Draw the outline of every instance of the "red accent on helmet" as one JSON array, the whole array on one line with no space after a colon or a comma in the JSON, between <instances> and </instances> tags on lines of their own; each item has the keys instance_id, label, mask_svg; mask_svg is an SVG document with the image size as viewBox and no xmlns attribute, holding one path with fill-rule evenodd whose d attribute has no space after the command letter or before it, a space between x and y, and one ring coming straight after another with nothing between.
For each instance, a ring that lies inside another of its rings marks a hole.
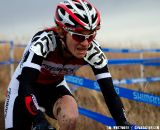
<instances>
[{"instance_id":1,"label":"red accent on helmet","mask_svg":"<svg viewBox=\"0 0 160 130\"><path fill-rule=\"evenodd\" d=\"M97 9L91 4L86 0L64 0L66 1L62 2L59 4L57 6L55 17L55 21L57 25L63 28L71 30L96 30L100 28L100 15Z\"/></svg>"},{"instance_id":2,"label":"red accent on helmet","mask_svg":"<svg viewBox=\"0 0 160 130\"><path fill-rule=\"evenodd\" d=\"M62 7L71 17L72 15L72 19L73 17L75 21L76 20L80 25L84 26L87 25L80 21L80 20L72 11L71 13L71 9L70 11L66 6L62 5L59 5L59 7Z\"/></svg>"}]
</instances>

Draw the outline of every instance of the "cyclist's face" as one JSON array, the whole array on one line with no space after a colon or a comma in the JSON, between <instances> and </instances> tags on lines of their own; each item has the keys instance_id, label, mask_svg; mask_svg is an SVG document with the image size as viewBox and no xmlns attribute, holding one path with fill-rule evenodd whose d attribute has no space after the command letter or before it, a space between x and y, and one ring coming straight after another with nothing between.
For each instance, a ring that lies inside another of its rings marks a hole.
<instances>
[{"instance_id":1,"label":"cyclist's face","mask_svg":"<svg viewBox=\"0 0 160 130\"><path fill-rule=\"evenodd\" d=\"M85 31L73 32L68 32L66 36L66 43L69 50L74 56L78 58L82 58L86 55L88 48L90 44L94 38L96 34L96 33L92 31L84 30Z\"/></svg>"}]
</instances>

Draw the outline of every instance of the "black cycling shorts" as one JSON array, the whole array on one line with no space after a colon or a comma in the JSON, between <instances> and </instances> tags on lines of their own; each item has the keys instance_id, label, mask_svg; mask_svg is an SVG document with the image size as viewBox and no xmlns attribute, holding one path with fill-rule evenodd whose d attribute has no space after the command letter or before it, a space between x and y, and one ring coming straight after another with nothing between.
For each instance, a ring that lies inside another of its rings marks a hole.
<instances>
[{"instance_id":1,"label":"black cycling shorts","mask_svg":"<svg viewBox=\"0 0 160 130\"><path fill-rule=\"evenodd\" d=\"M6 108L8 111L8 117L12 117L6 119L5 122L9 128L9 126L13 126L12 127L8 129L6 127L6 130L31 130L32 123L33 117L28 111L25 105L24 99L25 98L19 95L15 96L14 95L14 91L13 93L11 88L11 91L7 101L6 101L7 103ZM65 95L68 95L73 96L67 86L59 84L59 86L56 85L58 84L54 84L46 85L37 84L33 86L33 90L35 95L37 99L38 104L45 109L45 113L50 117L55 119L53 113L53 107L56 101L60 98ZM11 104L13 104L12 107L7 108L8 105L11 106ZM14 97L16 97L15 98L11 98Z\"/></svg>"},{"instance_id":2,"label":"black cycling shorts","mask_svg":"<svg viewBox=\"0 0 160 130\"><path fill-rule=\"evenodd\" d=\"M33 89L38 102L39 106L41 106L45 108L45 112L49 117L54 118L55 118L53 114L53 107L56 101L60 98L65 95L69 95L73 97L73 96L70 91L70 90L67 89L64 85L58 86L58 87L53 84L49 85L45 86L47 85L43 85L37 84Z\"/></svg>"}]
</instances>

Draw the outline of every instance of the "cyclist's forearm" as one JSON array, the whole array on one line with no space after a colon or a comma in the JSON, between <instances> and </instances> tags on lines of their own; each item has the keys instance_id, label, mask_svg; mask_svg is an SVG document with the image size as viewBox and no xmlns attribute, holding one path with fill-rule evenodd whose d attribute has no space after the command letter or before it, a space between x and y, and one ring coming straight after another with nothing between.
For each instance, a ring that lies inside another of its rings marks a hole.
<instances>
[{"instance_id":1,"label":"cyclist's forearm","mask_svg":"<svg viewBox=\"0 0 160 130\"><path fill-rule=\"evenodd\" d=\"M126 118L125 117L123 105L121 101L114 88L112 78L110 73L108 69L108 68L107 64L106 66L100 69L97 69L93 67L92 68L96 77L98 83L100 87L106 103L112 116L116 122L125 121L126 121Z\"/></svg>"},{"instance_id":2,"label":"cyclist's forearm","mask_svg":"<svg viewBox=\"0 0 160 130\"><path fill-rule=\"evenodd\" d=\"M33 91L32 88L38 76L39 72L40 71L33 68L26 67L22 69L22 73L19 77L20 85L20 90L19 88L20 92L19 90L20 96L21 94L23 98L24 96L24 101L27 109L32 115L36 115L38 112L39 107L35 96Z\"/></svg>"},{"instance_id":3,"label":"cyclist's forearm","mask_svg":"<svg viewBox=\"0 0 160 130\"><path fill-rule=\"evenodd\" d=\"M98 80L99 85L101 89L103 95L106 103L112 116L116 122L117 123L126 121L124 110L124 108L122 103L113 86L112 79L110 78L106 78Z\"/></svg>"}]
</instances>

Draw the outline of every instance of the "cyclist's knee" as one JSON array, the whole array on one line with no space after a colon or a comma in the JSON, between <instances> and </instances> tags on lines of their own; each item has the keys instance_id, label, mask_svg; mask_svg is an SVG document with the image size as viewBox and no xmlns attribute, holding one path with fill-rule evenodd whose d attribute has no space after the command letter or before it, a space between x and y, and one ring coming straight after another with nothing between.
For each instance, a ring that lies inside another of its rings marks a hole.
<instances>
[{"instance_id":1,"label":"cyclist's knee","mask_svg":"<svg viewBox=\"0 0 160 130\"><path fill-rule=\"evenodd\" d=\"M64 96L56 102L54 110L54 112L58 121L60 126L60 130L73 130L75 129L78 116L78 113L77 104L75 100L72 96L67 95L65 96Z\"/></svg>"},{"instance_id":2,"label":"cyclist's knee","mask_svg":"<svg viewBox=\"0 0 160 130\"><path fill-rule=\"evenodd\" d=\"M69 114L63 114L62 117L59 117L58 120L60 126L60 130L74 130L76 126L78 116L76 115L78 114L71 114L67 113Z\"/></svg>"}]
</instances>

